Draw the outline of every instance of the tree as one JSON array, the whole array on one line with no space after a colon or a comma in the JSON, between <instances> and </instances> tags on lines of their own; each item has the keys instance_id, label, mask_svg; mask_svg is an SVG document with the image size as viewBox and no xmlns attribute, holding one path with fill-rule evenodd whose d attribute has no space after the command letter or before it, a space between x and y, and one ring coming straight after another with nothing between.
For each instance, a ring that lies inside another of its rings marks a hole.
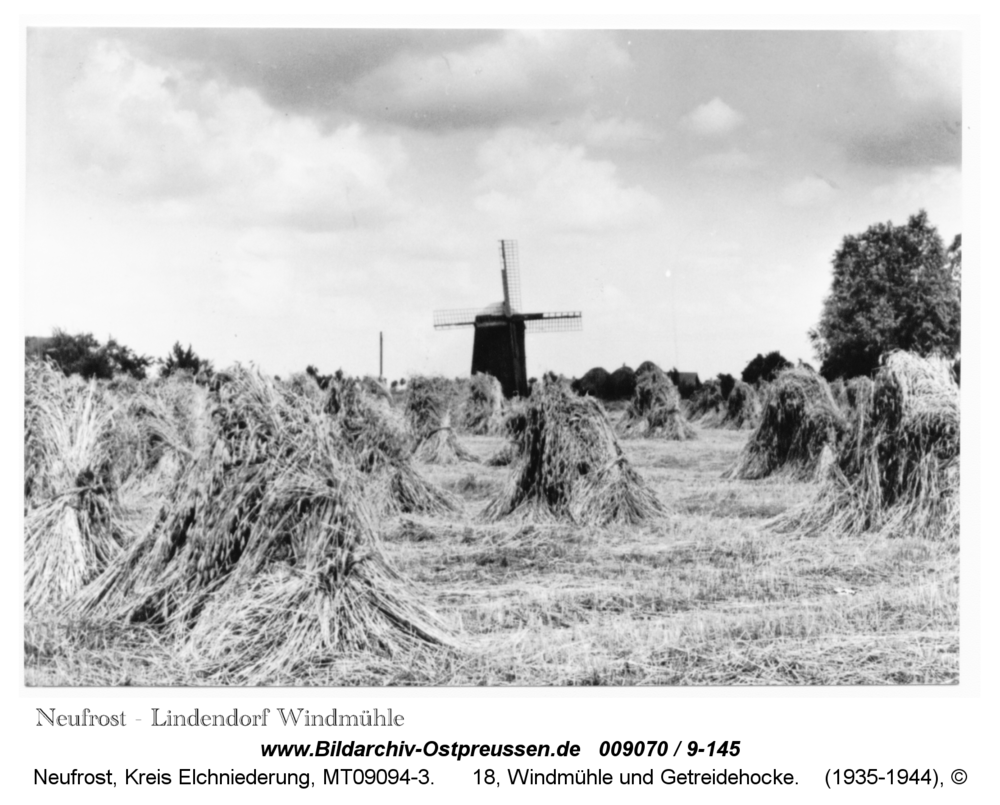
<instances>
[{"instance_id":1,"label":"tree","mask_svg":"<svg viewBox=\"0 0 1000 805\"><path fill-rule=\"evenodd\" d=\"M960 294L961 280L962 254L962 235L959 233L954 239L948 250L948 264L952 279L956 285Z\"/></svg>"},{"instance_id":2,"label":"tree","mask_svg":"<svg viewBox=\"0 0 1000 805\"><path fill-rule=\"evenodd\" d=\"M135 354L128 346L119 344L114 338L110 338L103 348L115 374L127 374L132 377L141 380L146 378L146 369L154 363L153 357Z\"/></svg>"},{"instance_id":3,"label":"tree","mask_svg":"<svg viewBox=\"0 0 1000 805\"><path fill-rule=\"evenodd\" d=\"M736 382L735 378L731 374L725 373L718 373L717 378L720 384L720 391L724 399L728 399L730 393L734 387Z\"/></svg>"},{"instance_id":4,"label":"tree","mask_svg":"<svg viewBox=\"0 0 1000 805\"><path fill-rule=\"evenodd\" d=\"M901 227L891 223L871 225L863 234L846 236L833 258L833 280L830 294L824 301L820 323L808 333L821 363L821 373L828 379L874 374L882 356L893 349L907 350L923 356L935 354L950 358L956 355L960 342L960 282L961 242L959 237L947 253L936 229L928 222L926 212L922 210Z\"/></svg>"},{"instance_id":5,"label":"tree","mask_svg":"<svg viewBox=\"0 0 1000 805\"><path fill-rule=\"evenodd\" d=\"M160 375L165 378L170 376L179 371L189 372L194 377L210 378L214 371L211 361L199 357L193 350L190 344L186 349L182 348L179 342L175 342L171 351L166 358L161 360Z\"/></svg>"},{"instance_id":6,"label":"tree","mask_svg":"<svg viewBox=\"0 0 1000 805\"><path fill-rule=\"evenodd\" d=\"M742 381L749 384L754 384L761 380L769 382L774 380L778 373L784 369L792 367L792 363L785 358L779 351L773 351L765 355L759 354L747 364L741 374Z\"/></svg>"},{"instance_id":7,"label":"tree","mask_svg":"<svg viewBox=\"0 0 1000 805\"><path fill-rule=\"evenodd\" d=\"M85 378L112 379L115 375L126 374L140 380L146 378L146 369L153 363L153 359L147 356L138 355L126 346L120 344L111 336L103 346L91 333L83 333L72 335L56 329L44 353L67 375L78 374Z\"/></svg>"}]
</instances>

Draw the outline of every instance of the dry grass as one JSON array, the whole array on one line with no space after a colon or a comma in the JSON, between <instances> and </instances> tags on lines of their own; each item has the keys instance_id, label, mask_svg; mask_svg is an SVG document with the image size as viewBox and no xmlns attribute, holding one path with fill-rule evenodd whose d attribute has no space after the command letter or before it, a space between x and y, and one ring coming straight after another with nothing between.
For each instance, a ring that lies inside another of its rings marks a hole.
<instances>
[{"instance_id":1,"label":"dry grass","mask_svg":"<svg viewBox=\"0 0 1000 805\"><path fill-rule=\"evenodd\" d=\"M505 487L510 470L481 464L429 465L419 471L427 484L462 498L457 509L370 519L371 530L330 529L331 539L356 551L324 550L322 554L360 560L346 575L371 573L372 587L356 587L337 604L317 589L317 578L294 552L326 517L321 504L338 493L317 487L308 494L284 486L286 501L316 498L306 517L286 508L289 528L260 521L257 538L278 530L303 536L284 546L292 553L254 573L234 573L226 595L208 595L188 630L174 630L150 620L134 622L30 616L25 631L25 678L28 685L199 685L244 684L339 686L421 685L817 685L948 684L958 680L958 541L912 530L887 541L853 533L780 534L767 528L768 518L808 505L817 487L780 474L755 482L719 478L748 440L745 431L703 429L695 442L631 439L621 444L624 457L671 514L634 524L586 525L556 519L483 521L470 515ZM444 645L389 625L379 602L402 607L386 590L410 591L419 589L419 602L441 618L421 620L404 607L403 616L426 627L433 637L445 622ZM372 540L388 568L411 582L384 581L350 533ZM482 459L497 451L502 437L468 437L468 449ZM330 630L344 623L334 650L325 649L324 622ZM343 603L353 609L327 621L324 615ZM266 511L281 511L276 490Z\"/></svg>"},{"instance_id":2,"label":"dry grass","mask_svg":"<svg viewBox=\"0 0 1000 805\"><path fill-rule=\"evenodd\" d=\"M687 416L690 421L698 424L702 427L720 427L725 416L726 410L726 401L722 396L720 380L711 377L692 396L687 403Z\"/></svg>"},{"instance_id":3,"label":"dry grass","mask_svg":"<svg viewBox=\"0 0 1000 805\"><path fill-rule=\"evenodd\" d=\"M657 438L678 441L696 438L696 431L687 420L682 408L680 394L667 375L653 366L638 374L635 393L618 424L616 431L625 438Z\"/></svg>"},{"instance_id":4,"label":"dry grass","mask_svg":"<svg viewBox=\"0 0 1000 805\"><path fill-rule=\"evenodd\" d=\"M133 536L129 511L122 502L121 487L126 476L146 468L137 432L109 392L95 381L86 384L77 377L68 378L50 364L32 361L25 368L24 512L25 516L24 555L24 604L28 613L55 607L81 589L113 560Z\"/></svg>"},{"instance_id":5,"label":"dry grass","mask_svg":"<svg viewBox=\"0 0 1000 805\"><path fill-rule=\"evenodd\" d=\"M737 381L731 391L726 403L726 411L721 423L722 427L739 430L756 428L760 421L761 415L761 404L756 392L753 387L741 381Z\"/></svg>"},{"instance_id":6,"label":"dry grass","mask_svg":"<svg viewBox=\"0 0 1000 805\"><path fill-rule=\"evenodd\" d=\"M798 480L814 480L821 472L829 454L845 427L844 417L831 395L825 379L804 367L784 370L771 386L764 404L760 421L734 465L726 472L726 477L753 480L767 477L780 472Z\"/></svg>"},{"instance_id":7,"label":"dry grass","mask_svg":"<svg viewBox=\"0 0 1000 805\"><path fill-rule=\"evenodd\" d=\"M813 504L782 519L778 528L813 533L824 531L856 535L874 533L886 536L916 534L932 538L957 539L959 513L960 409L958 388L947 362L939 359L923 359L900 351L889 356L873 383L863 380L849 387L852 406L849 427L839 447L839 458Z\"/></svg>"},{"instance_id":8,"label":"dry grass","mask_svg":"<svg viewBox=\"0 0 1000 805\"><path fill-rule=\"evenodd\" d=\"M254 681L280 671L320 662L342 648L390 651L412 639L443 641L444 630L390 566L381 552L359 472L340 457L343 447L336 423L308 398L285 390L254 372L236 369L217 392L214 441L175 483L153 528L64 609L67 616L103 617L118 623L148 622L171 632L210 667L242 681Z\"/></svg>"},{"instance_id":9,"label":"dry grass","mask_svg":"<svg viewBox=\"0 0 1000 805\"><path fill-rule=\"evenodd\" d=\"M510 425L516 437L517 454L504 489L484 510L484 517L494 521L509 517L567 518L577 522L604 524L622 522L634 523L663 514L662 506L628 462L600 403L591 397L578 397L561 384L539 382L535 387L523 413Z\"/></svg>"},{"instance_id":10,"label":"dry grass","mask_svg":"<svg viewBox=\"0 0 1000 805\"><path fill-rule=\"evenodd\" d=\"M345 461L351 463L362 473L366 497L377 516L405 513L454 512L458 507L457 501L426 480L412 465L414 439L403 415L391 406L389 400L368 394L359 382L349 380L338 386L332 386L326 409L334 414L339 430L339 449Z\"/></svg>"},{"instance_id":11,"label":"dry grass","mask_svg":"<svg viewBox=\"0 0 1000 805\"><path fill-rule=\"evenodd\" d=\"M475 457L461 445L452 426L451 404L450 400L451 384L442 378L429 378L416 376L409 380L405 400L405 415L415 436L416 446L413 456L420 462L430 464L453 464L462 461L476 461Z\"/></svg>"},{"instance_id":12,"label":"dry grass","mask_svg":"<svg viewBox=\"0 0 1000 805\"><path fill-rule=\"evenodd\" d=\"M451 425L451 414L445 414L437 428L430 430L418 446L414 454L415 460L427 464L453 464L461 462L474 462L479 460L460 443L454 429Z\"/></svg>"},{"instance_id":13,"label":"dry grass","mask_svg":"<svg viewBox=\"0 0 1000 805\"><path fill-rule=\"evenodd\" d=\"M491 375L478 373L472 377L468 396L463 407L462 422L463 428L474 435L500 435L503 431L505 411L505 402L502 387L499 381Z\"/></svg>"}]
</instances>

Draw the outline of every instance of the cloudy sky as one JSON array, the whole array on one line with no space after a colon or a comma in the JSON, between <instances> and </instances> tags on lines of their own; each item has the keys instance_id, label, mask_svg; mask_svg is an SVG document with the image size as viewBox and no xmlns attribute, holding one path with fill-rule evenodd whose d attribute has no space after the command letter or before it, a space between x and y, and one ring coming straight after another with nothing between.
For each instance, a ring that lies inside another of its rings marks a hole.
<instances>
[{"instance_id":1,"label":"cloudy sky","mask_svg":"<svg viewBox=\"0 0 1000 805\"><path fill-rule=\"evenodd\" d=\"M583 332L528 336L528 374L552 370L570 375L650 360L707 375L740 371L756 353L778 349L790 359L814 359L806 333L816 322L830 281L830 260L842 237L880 221L901 222L923 207L948 243L961 229L961 36L943 32L216 30L35 28L28 31L26 244L22 310L25 334L47 335L55 328L115 338L141 352L162 357L177 340L221 366L242 360L283 375L314 364L326 372L378 373L378 331L386 333L385 375L469 372L473 330L434 331L434 309L484 306L501 298L497 239L519 241L525 310L582 310Z\"/></svg>"}]
</instances>

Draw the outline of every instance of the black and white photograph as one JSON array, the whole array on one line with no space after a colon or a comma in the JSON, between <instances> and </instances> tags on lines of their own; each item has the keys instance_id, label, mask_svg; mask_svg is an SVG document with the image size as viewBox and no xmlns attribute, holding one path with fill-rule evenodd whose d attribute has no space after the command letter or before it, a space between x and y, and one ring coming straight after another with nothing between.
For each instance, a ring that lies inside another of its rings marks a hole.
<instances>
[{"instance_id":1,"label":"black and white photograph","mask_svg":"<svg viewBox=\"0 0 1000 805\"><path fill-rule=\"evenodd\" d=\"M25 27L24 234L20 310L24 346L23 685L28 688L480 688L919 687L960 685L960 466L963 185L963 30L898 28L766 29L375 27Z\"/></svg>"}]
</instances>

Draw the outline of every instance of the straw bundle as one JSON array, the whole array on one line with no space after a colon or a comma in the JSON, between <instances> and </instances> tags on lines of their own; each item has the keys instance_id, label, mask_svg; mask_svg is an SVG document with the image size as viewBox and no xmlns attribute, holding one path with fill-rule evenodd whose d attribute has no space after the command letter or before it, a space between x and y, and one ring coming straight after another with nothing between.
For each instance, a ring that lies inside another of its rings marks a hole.
<instances>
[{"instance_id":1,"label":"straw bundle","mask_svg":"<svg viewBox=\"0 0 1000 805\"><path fill-rule=\"evenodd\" d=\"M412 466L413 439L409 434L404 418L383 399L367 394L359 383L348 380L331 386L326 410L334 411L341 438L341 454L344 461L353 464L363 475L366 493L377 515L389 515L401 513L439 513L459 510L457 501L419 475Z\"/></svg>"},{"instance_id":2,"label":"straw bundle","mask_svg":"<svg viewBox=\"0 0 1000 805\"><path fill-rule=\"evenodd\" d=\"M723 476L728 478L759 479L779 472L797 480L809 480L815 478L823 460L824 447L835 445L845 426L843 415L833 399L825 380L813 371L802 368L784 370L773 383L763 407L760 421L734 464Z\"/></svg>"},{"instance_id":3,"label":"straw bundle","mask_svg":"<svg viewBox=\"0 0 1000 805\"><path fill-rule=\"evenodd\" d=\"M25 426L24 459L25 467L24 600L26 611L52 607L73 594L100 572L120 551L128 536L118 497L118 479L114 470L113 433L116 415L110 399L93 380L87 385L77 377L67 378L51 364L32 361L25 368Z\"/></svg>"},{"instance_id":4,"label":"straw bundle","mask_svg":"<svg viewBox=\"0 0 1000 805\"><path fill-rule=\"evenodd\" d=\"M414 454L416 460L429 464L451 465L463 461L474 462L478 463L478 458L461 445L451 425L450 414L446 413L443 418L438 428L430 432L419 444Z\"/></svg>"},{"instance_id":5,"label":"straw bundle","mask_svg":"<svg viewBox=\"0 0 1000 805\"><path fill-rule=\"evenodd\" d=\"M502 387L498 379L489 374L477 373L471 379L469 394L463 407L462 426L474 435L496 435L502 432L504 416L504 397Z\"/></svg>"},{"instance_id":6,"label":"straw bundle","mask_svg":"<svg viewBox=\"0 0 1000 805\"><path fill-rule=\"evenodd\" d=\"M721 424L723 428L739 430L755 428L760 420L761 410L761 403L753 387L741 381L736 382L726 402L726 412Z\"/></svg>"},{"instance_id":7,"label":"straw bundle","mask_svg":"<svg viewBox=\"0 0 1000 805\"><path fill-rule=\"evenodd\" d=\"M839 407L846 413L849 409L849 403L847 397L847 386L843 378L838 377L829 383L831 395Z\"/></svg>"},{"instance_id":8,"label":"straw bundle","mask_svg":"<svg viewBox=\"0 0 1000 805\"><path fill-rule=\"evenodd\" d=\"M601 405L591 397L577 397L560 384L536 383L521 420L511 425L517 444L517 456L505 488L484 510L484 517L493 521L514 515L565 518L580 523L602 524L639 522L662 513L662 506L626 459Z\"/></svg>"},{"instance_id":9,"label":"straw bundle","mask_svg":"<svg viewBox=\"0 0 1000 805\"><path fill-rule=\"evenodd\" d=\"M191 636L197 649L222 670L246 677L321 659L339 648L366 647L387 650L410 639L434 639L443 634L434 618L415 603L416 597L388 566L376 538L357 472L341 460L342 441L335 422L329 420L314 402L237 366L219 389L214 443L175 485L153 529L115 562L78 599L85 612L100 612L130 621L150 621Z\"/></svg>"},{"instance_id":10,"label":"straw bundle","mask_svg":"<svg viewBox=\"0 0 1000 805\"><path fill-rule=\"evenodd\" d=\"M122 437L120 461L125 460L136 466L130 468L127 474L131 480L157 468L169 455L175 467L191 460L208 445L212 438L211 413L207 388L176 372L166 380L148 381L125 395L118 395L123 416L118 422L117 431ZM129 449L138 450L138 455L132 456L123 455Z\"/></svg>"},{"instance_id":11,"label":"straw bundle","mask_svg":"<svg viewBox=\"0 0 1000 805\"><path fill-rule=\"evenodd\" d=\"M631 401L618 425L618 433L624 437L642 437L672 440L687 440L696 438L696 431L688 422L681 408L681 399L678 391L667 375L654 366L637 374L636 390Z\"/></svg>"},{"instance_id":12,"label":"straw bundle","mask_svg":"<svg viewBox=\"0 0 1000 805\"><path fill-rule=\"evenodd\" d=\"M417 440L417 446L414 453L416 459L425 463L448 465L464 461L478 462L477 458L460 444L452 427L449 400L450 384L442 378L413 377L408 385L406 400L406 415Z\"/></svg>"},{"instance_id":13,"label":"straw bundle","mask_svg":"<svg viewBox=\"0 0 1000 805\"><path fill-rule=\"evenodd\" d=\"M407 422L418 443L428 436L430 432L438 428L443 418L448 411L448 393L447 382L444 378L416 376L409 379L405 398L404 411Z\"/></svg>"},{"instance_id":14,"label":"straw bundle","mask_svg":"<svg viewBox=\"0 0 1000 805\"><path fill-rule=\"evenodd\" d=\"M843 466L848 462L854 462L855 466L860 466L863 459L865 436L869 426L872 412L872 400L874 389L873 381L869 377L860 376L851 379L844 387L843 404L847 425L837 446L838 462Z\"/></svg>"},{"instance_id":15,"label":"straw bundle","mask_svg":"<svg viewBox=\"0 0 1000 805\"><path fill-rule=\"evenodd\" d=\"M487 466L509 466L519 457L522 440L522 436L527 426L527 417L528 403L527 399L516 397L509 402L505 410L500 430L506 441L497 451L483 462ZM559 383L569 394L573 393L565 384Z\"/></svg>"},{"instance_id":16,"label":"straw bundle","mask_svg":"<svg viewBox=\"0 0 1000 805\"><path fill-rule=\"evenodd\" d=\"M324 397L324 390L321 386L319 381L317 375L304 372L298 372L291 375L287 382L290 388L299 394L310 397L318 401Z\"/></svg>"},{"instance_id":17,"label":"straw bundle","mask_svg":"<svg viewBox=\"0 0 1000 805\"><path fill-rule=\"evenodd\" d=\"M958 387L947 363L941 359L925 359L901 351L887 357L874 382L854 381L847 387L855 401L848 435L844 438L836 465L812 504L779 520L777 527L781 530L814 533L826 531L848 534L874 532L887 536L908 535L954 537L958 534L960 457L960 411Z\"/></svg>"},{"instance_id":18,"label":"straw bundle","mask_svg":"<svg viewBox=\"0 0 1000 805\"><path fill-rule=\"evenodd\" d=\"M722 395L721 384L717 378L710 378L691 397L687 405L687 416L690 422L697 422L705 427L719 427L725 415L726 400Z\"/></svg>"},{"instance_id":19,"label":"straw bundle","mask_svg":"<svg viewBox=\"0 0 1000 805\"><path fill-rule=\"evenodd\" d=\"M871 378L864 376L859 376L849 380L845 387L845 400L848 407L853 410L865 410L870 406L874 388L874 384Z\"/></svg>"}]
</instances>

